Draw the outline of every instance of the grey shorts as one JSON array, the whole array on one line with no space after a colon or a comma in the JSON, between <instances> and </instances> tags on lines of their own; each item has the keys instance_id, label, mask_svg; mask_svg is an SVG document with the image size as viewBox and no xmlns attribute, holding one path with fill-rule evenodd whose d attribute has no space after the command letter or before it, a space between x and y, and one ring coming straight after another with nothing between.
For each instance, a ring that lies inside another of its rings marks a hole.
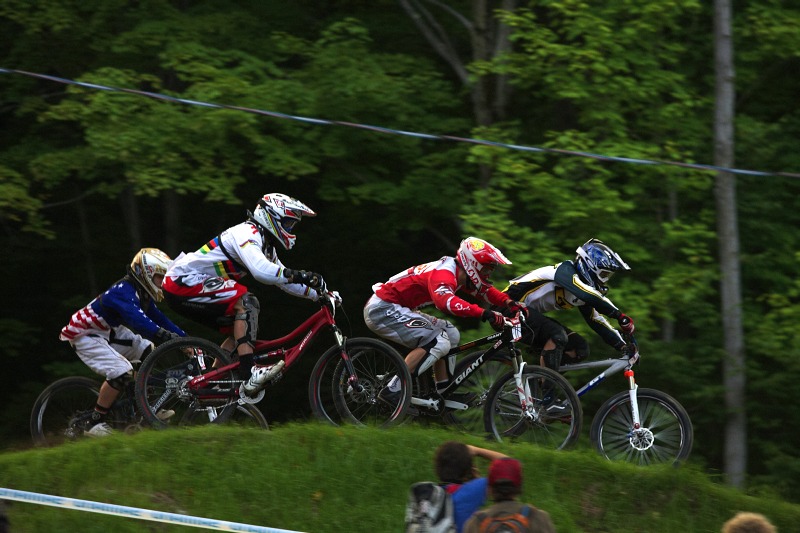
<instances>
[{"instance_id":1,"label":"grey shorts","mask_svg":"<svg viewBox=\"0 0 800 533\"><path fill-rule=\"evenodd\" d=\"M410 349L431 344L443 330L447 334L452 348L458 346L460 339L460 333L456 327L448 321L396 304L384 301L374 294L368 301L364 309L364 320L369 329L378 335Z\"/></svg>"}]
</instances>

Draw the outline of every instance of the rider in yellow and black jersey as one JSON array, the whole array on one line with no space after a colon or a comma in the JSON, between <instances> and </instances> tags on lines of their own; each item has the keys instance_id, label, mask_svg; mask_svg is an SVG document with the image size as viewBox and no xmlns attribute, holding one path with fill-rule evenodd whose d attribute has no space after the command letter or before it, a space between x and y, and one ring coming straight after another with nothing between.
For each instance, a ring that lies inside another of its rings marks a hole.
<instances>
[{"instance_id":1,"label":"rider in yellow and black jersey","mask_svg":"<svg viewBox=\"0 0 800 533\"><path fill-rule=\"evenodd\" d=\"M522 340L541 352L542 364L557 371L561 363L582 361L589 356L589 348L585 339L544 314L550 311L578 308L586 322L605 342L620 352L627 346L620 332L611 325L606 317L617 320L623 332L633 333L634 327L632 319L620 311L606 296L608 289L607 282L615 272L631 270L615 251L597 239L591 239L576 249L577 257L555 265L538 268L511 280L504 292L513 300L525 304L529 310L527 322L529 326Z\"/></svg>"}]
</instances>

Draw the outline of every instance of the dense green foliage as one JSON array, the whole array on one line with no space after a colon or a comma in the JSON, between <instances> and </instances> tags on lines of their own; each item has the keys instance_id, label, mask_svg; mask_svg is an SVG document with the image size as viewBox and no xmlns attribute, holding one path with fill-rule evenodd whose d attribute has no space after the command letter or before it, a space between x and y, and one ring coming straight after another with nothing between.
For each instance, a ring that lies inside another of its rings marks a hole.
<instances>
[{"instance_id":1,"label":"dense green foliage","mask_svg":"<svg viewBox=\"0 0 800 533\"><path fill-rule=\"evenodd\" d=\"M611 299L635 319L643 356L638 375L644 386L663 389L680 400L692 416L697 434L693 460L715 473L722 469L724 413L713 173L666 165L639 165L454 142L444 142L175 103L124 93L93 90L14 74L0 74L0 222L9 292L0 331L9 386L4 387L2 429L9 445L26 440L27 416L37 394L54 378L86 370L57 334L73 312L122 275L125 264L140 246L158 246L173 256L196 248L251 209L260 195L277 190L300 197L320 214L298 226L298 247L281 257L288 266L319 271L344 297L350 335L367 335L360 313L372 285L408 266L452 253L460 239L472 233L498 245L514 262L506 277L571 257L576 246L593 236L610 243L634 269L614 279ZM511 51L467 64L473 80L503 76L513 89L496 122L478 127L469 91L416 30L396 1L321 1L15 0L0 3L0 67L215 103L261 109L284 114L631 158L708 163L712 160L713 56L711 4L697 1L537 0L494 15L510 29ZM792 435L800 416L791 406L793 383L800 379L798 260L800 256L800 182L791 178L737 177L748 368L749 480L753 490L771 486L795 501L800 491L800 459ZM800 4L772 1L738 7L734 19L737 72L737 168L790 172L800 169L797 75ZM273 390L264 409L271 420L286 421L309 416L304 394L311 358ZM283 334L310 313L308 304L249 283L262 302L265 335ZM468 25L471 1L446 2L463 20L430 6L460 57L471 58L477 32ZM622 385L607 384L586 401L595 406ZM586 333L576 314L556 318ZM216 338L214 333L176 319L191 332ZM479 334L474 323L463 322L465 340ZM596 358L607 352L594 341Z\"/></svg>"},{"instance_id":2,"label":"dense green foliage","mask_svg":"<svg viewBox=\"0 0 800 533\"><path fill-rule=\"evenodd\" d=\"M401 531L408 487L415 481L434 480L433 457L436 447L446 440L455 439L484 448L488 444L440 430L404 427L389 431L295 423L266 432L214 427L123 435L47 450L0 454L0 486L80 499L264 526L317 533ZM522 499L549 511L559 533L632 533L717 532L724 521L740 510L764 513L782 531L791 531L800 518L800 506L769 497L750 497L715 483L697 468L640 468L608 462L589 450L547 451L528 445L488 445L522 461L524 476ZM28 533L62 530L89 532L138 532L155 526L158 531L188 531L192 529L15 502L9 511L13 532ZM476 465L484 476L488 465L478 458Z\"/></svg>"}]
</instances>

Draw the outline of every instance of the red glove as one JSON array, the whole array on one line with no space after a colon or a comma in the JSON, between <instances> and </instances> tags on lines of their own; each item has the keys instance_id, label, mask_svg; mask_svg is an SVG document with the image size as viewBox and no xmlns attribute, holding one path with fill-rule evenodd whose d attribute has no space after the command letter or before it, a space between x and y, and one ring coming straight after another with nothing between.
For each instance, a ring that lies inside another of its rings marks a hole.
<instances>
[{"instance_id":1,"label":"red glove","mask_svg":"<svg viewBox=\"0 0 800 533\"><path fill-rule=\"evenodd\" d=\"M518 313L522 313L526 319L529 318L529 311L527 306L523 303L512 300L507 300L506 305L507 309L512 312L512 316L514 316Z\"/></svg>"},{"instance_id":2,"label":"red glove","mask_svg":"<svg viewBox=\"0 0 800 533\"><path fill-rule=\"evenodd\" d=\"M494 330L498 331L502 331L505 324L505 320L502 314L495 311L485 310L481 316L482 320L488 322Z\"/></svg>"},{"instance_id":3,"label":"red glove","mask_svg":"<svg viewBox=\"0 0 800 533\"><path fill-rule=\"evenodd\" d=\"M635 328L633 319L623 313L619 314L618 321L621 330L625 333L629 335L633 335Z\"/></svg>"}]
</instances>

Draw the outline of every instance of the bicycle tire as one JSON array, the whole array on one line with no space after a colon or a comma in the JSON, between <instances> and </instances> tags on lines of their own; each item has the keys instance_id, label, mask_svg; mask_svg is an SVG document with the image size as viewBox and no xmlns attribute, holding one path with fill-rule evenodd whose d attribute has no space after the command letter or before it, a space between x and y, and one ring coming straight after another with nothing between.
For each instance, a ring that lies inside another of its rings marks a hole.
<instances>
[{"instance_id":1,"label":"bicycle tire","mask_svg":"<svg viewBox=\"0 0 800 533\"><path fill-rule=\"evenodd\" d=\"M214 380L207 387L217 387L220 393L214 397L201 397L186 388L188 381L197 376L213 369L216 360L216 366L224 366L230 363L230 356L218 345L202 338L182 337L164 343L153 350L142 363L136 377L135 395L137 406L145 421L153 427L159 429L166 427L174 421L180 424L192 419L195 423L222 423L228 420L235 410L241 378L232 370ZM157 414L174 410L173 415L165 421ZM193 351L200 354L192 357L187 357L186 351ZM206 412L207 416L198 416L201 412Z\"/></svg>"},{"instance_id":2,"label":"bicycle tire","mask_svg":"<svg viewBox=\"0 0 800 533\"><path fill-rule=\"evenodd\" d=\"M636 439L632 433L632 418L629 391L623 391L609 398L598 410L592 422L590 433L591 442L597 451L609 460L616 460L641 465L671 463L676 466L689 457L693 444L693 427L688 414L678 401L667 394L657 390L640 387L637 391L637 403L639 407L641 426L644 431L643 437Z\"/></svg>"},{"instance_id":3,"label":"bicycle tire","mask_svg":"<svg viewBox=\"0 0 800 533\"><path fill-rule=\"evenodd\" d=\"M369 338L353 338L346 341L345 350L356 371L359 381L356 389L349 382L349 373L338 346L333 346L322 355L313 369L309 382L309 402L317 419L336 425L343 423L375 426L385 428L399 423L405 418L411 398L411 377L403 358L396 350L384 342ZM387 404L377 397L394 375L400 376L402 393L394 404Z\"/></svg>"},{"instance_id":4,"label":"bicycle tire","mask_svg":"<svg viewBox=\"0 0 800 533\"><path fill-rule=\"evenodd\" d=\"M91 424L88 418L94 409L99 392L100 384L95 380L85 377L74 376L60 379L46 387L36 400L32 409L30 421L30 428L33 441L35 446L53 446L82 437L84 431L89 429Z\"/></svg>"},{"instance_id":5,"label":"bicycle tire","mask_svg":"<svg viewBox=\"0 0 800 533\"><path fill-rule=\"evenodd\" d=\"M454 394L465 393L475 395L468 400L469 409L463 410L447 410L443 416L444 423L466 433L479 436L484 436L492 431L485 424L484 407L488 400L492 386L505 376L513 366L512 360L505 356L498 353L486 361L459 384L454 390ZM456 365L454 372L454 379L458 379L485 354L486 349L464 356Z\"/></svg>"},{"instance_id":6,"label":"bicycle tire","mask_svg":"<svg viewBox=\"0 0 800 533\"><path fill-rule=\"evenodd\" d=\"M574 445L580 436L583 420L583 412L579 398L570 383L561 374L540 366L526 366L522 372L529 385L534 402L524 410L520 404L514 372L509 372L491 388L484 411L486 428L498 441L509 440L522 441L550 448L566 449Z\"/></svg>"}]
</instances>

